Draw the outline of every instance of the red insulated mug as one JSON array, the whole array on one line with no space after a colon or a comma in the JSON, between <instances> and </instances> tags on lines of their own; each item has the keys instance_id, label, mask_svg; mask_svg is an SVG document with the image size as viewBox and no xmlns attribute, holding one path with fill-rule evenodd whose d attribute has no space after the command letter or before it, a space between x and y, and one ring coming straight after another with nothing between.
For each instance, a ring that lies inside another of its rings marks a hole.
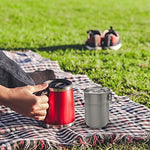
<instances>
[{"instance_id":1,"label":"red insulated mug","mask_svg":"<svg viewBox=\"0 0 150 150\"><path fill-rule=\"evenodd\" d=\"M68 80L64 79L57 79L53 80L46 81L49 85L48 87L49 91L48 95L49 99L49 109L47 110L47 114L45 120L43 121L47 124L52 125L69 125L73 123L75 119L74 99L73 92L72 82Z\"/></svg>"}]
</instances>

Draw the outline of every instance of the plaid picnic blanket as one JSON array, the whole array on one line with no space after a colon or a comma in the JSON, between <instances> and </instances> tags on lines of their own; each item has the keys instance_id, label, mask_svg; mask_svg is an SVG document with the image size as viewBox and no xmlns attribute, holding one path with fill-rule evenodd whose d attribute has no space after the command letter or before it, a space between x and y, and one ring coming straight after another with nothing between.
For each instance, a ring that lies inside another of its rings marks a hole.
<instances>
[{"instance_id":1,"label":"plaid picnic blanket","mask_svg":"<svg viewBox=\"0 0 150 150\"><path fill-rule=\"evenodd\" d=\"M113 91L113 101L115 102L110 105L110 121L106 128L100 129L92 129L88 127L85 123L84 116L85 118L84 109L84 96L83 90L88 87L98 85L93 82L85 75L74 75L68 72L61 70L57 61L52 61L48 59L41 57L42 56L32 51L20 52L13 52L3 51L7 56L21 66L22 69L26 72L33 72L39 70L44 70L49 69L53 70L57 78L63 78L68 79L73 82L73 87L75 106L75 120L74 124L70 127L60 128L46 128L42 126L40 122L30 118L21 115L3 106L0 106L0 150L21 149L55 149L62 148L69 145L72 146L79 145L83 145L87 147L94 146L99 143L110 142L116 142L123 141L128 142L141 141L150 142L150 110L144 106L131 101L128 97L124 96L117 96Z\"/></svg>"}]
</instances>

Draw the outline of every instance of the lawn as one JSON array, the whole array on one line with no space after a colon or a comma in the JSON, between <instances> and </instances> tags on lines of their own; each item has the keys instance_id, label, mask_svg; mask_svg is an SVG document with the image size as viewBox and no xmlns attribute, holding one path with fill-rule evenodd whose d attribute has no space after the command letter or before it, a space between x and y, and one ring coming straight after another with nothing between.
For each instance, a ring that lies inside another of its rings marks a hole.
<instances>
[{"instance_id":1,"label":"lawn","mask_svg":"<svg viewBox=\"0 0 150 150\"><path fill-rule=\"evenodd\" d=\"M125 95L135 102L142 104L149 108L150 108L150 28L150 0L138 0L134 1L128 0L100 0L74 0L76 1L68 0L21 0L0 0L0 49L7 50L24 50L29 49L34 51L49 59L58 61L62 70L71 72L74 74L86 74L93 81L102 85L110 88L119 95ZM88 50L83 47L87 38L87 34L86 31L90 29L97 29L103 31L111 26L115 27L114 28L119 34L121 38L122 46L118 51L108 50L110 49L102 50Z\"/></svg>"}]
</instances>

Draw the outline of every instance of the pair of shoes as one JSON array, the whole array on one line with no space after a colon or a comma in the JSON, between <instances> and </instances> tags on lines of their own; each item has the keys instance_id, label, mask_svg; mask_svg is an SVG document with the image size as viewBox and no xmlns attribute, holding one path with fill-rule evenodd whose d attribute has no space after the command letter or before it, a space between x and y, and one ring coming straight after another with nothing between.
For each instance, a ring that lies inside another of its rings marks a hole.
<instances>
[{"instance_id":1,"label":"pair of shoes","mask_svg":"<svg viewBox=\"0 0 150 150\"><path fill-rule=\"evenodd\" d=\"M86 48L91 50L94 49L104 49L108 48L113 50L117 50L122 46L119 35L116 31L113 30L112 25L109 30L105 30L103 34L98 30L91 30L87 31L88 35L88 38L85 44Z\"/></svg>"}]
</instances>

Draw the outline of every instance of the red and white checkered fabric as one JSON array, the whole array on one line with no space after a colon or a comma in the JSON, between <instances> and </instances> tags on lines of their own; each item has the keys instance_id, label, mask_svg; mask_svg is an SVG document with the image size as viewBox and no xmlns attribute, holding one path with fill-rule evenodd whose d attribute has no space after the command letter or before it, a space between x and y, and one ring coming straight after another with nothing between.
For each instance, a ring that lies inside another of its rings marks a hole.
<instances>
[{"instance_id":1,"label":"red and white checkered fabric","mask_svg":"<svg viewBox=\"0 0 150 150\"><path fill-rule=\"evenodd\" d=\"M150 142L150 110L144 106L136 103L132 101L128 98L124 96L117 96L113 91L113 101L118 100L118 102L115 102L110 105L110 121L106 128L100 129L90 129L85 123L84 116L85 118L84 109L84 104L83 89L88 87L98 85L93 82L85 75L72 75L71 73L65 72L61 70L57 61L51 61L48 59L42 57L38 54L34 52L30 51L24 52L13 52L3 51L6 55L20 65L22 69L26 72L33 72L39 70L44 70L49 69L53 70L57 78L62 78L69 79L73 84L75 107L75 121L73 126L59 129L57 128L46 128L42 126L40 122L30 118L21 115L3 106L0 106L0 150L11 149L42 149L59 148L64 147L68 145L72 146L79 145L83 145L87 147L93 146L99 143L110 142L116 142L123 141L127 142L142 141Z\"/></svg>"}]
</instances>

